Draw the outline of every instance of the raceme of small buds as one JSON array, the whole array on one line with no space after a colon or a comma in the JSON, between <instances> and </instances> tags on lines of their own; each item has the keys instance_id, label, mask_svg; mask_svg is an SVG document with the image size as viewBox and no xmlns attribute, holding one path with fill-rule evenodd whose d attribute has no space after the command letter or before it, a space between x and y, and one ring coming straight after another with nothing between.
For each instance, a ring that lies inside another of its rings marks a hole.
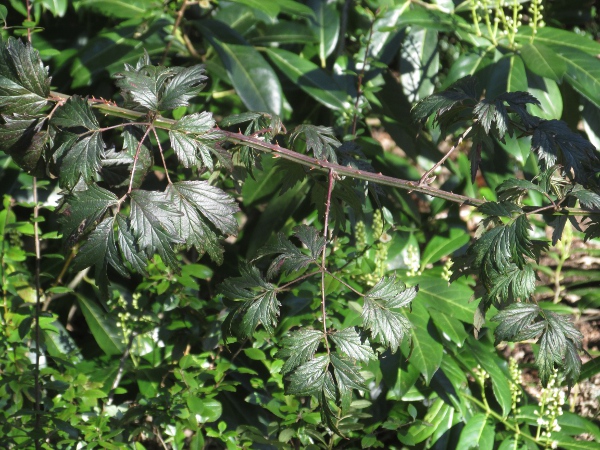
<instances>
[{"instance_id":1,"label":"raceme of small buds","mask_svg":"<svg viewBox=\"0 0 600 450\"><path fill-rule=\"evenodd\" d=\"M565 394L558 382L558 370L554 369L546 387L542 389L538 403L539 409L535 410L534 414L537 418L538 430L537 435L550 440L552 433L560 431L561 427L558 423L558 419L563 413L562 406L565 401Z\"/></svg>"},{"instance_id":2,"label":"raceme of small buds","mask_svg":"<svg viewBox=\"0 0 600 450\"><path fill-rule=\"evenodd\" d=\"M406 254L405 259L406 265L409 270L407 274L409 276L417 276L421 274L420 267L420 256L417 247L412 244L409 244L406 250Z\"/></svg>"},{"instance_id":3,"label":"raceme of small buds","mask_svg":"<svg viewBox=\"0 0 600 450\"><path fill-rule=\"evenodd\" d=\"M517 362L514 358L510 358L508 367L509 367L510 380L509 383L511 394L511 408L514 414L518 414L519 410L518 406L522 398L522 375Z\"/></svg>"}]
</instances>

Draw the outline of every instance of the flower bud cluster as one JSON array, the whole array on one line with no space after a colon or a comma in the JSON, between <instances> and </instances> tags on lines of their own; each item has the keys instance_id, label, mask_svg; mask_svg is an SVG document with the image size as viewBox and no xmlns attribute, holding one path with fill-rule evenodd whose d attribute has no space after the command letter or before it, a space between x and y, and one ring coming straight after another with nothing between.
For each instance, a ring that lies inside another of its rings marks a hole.
<instances>
[{"instance_id":1,"label":"flower bud cluster","mask_svg":"<svg viewBox=\"0 0 600 450\"><path fill-rule=\"evenodd\" d=\"M420 266L420 257L418 249L415 245L411 244L407 245L405 260L407 267L409 270L407 274L409 276L416 276L421 275Z\"/></svg>"},{"instance_id":2,"label":"flower bud cluster","mask_svg":"<svg viewBox=\"0 0 600 450\"><path fill-rule=\"evenodd\" d=\"M554 369L546 387L542 389L538 403L539 409L534 410L534 414L537 418L538 430L538 436L545 437L549 442L553 432L557 432L561 430L558 419L563 413L562 407L565 402L565 394L559 385L558 380L558 370Z\"/></svg>"},{"instance_id":3,"label":"flower bud cluster","mask_svg":"<svg viewBox=\"0 0 600 450\"><path fill-rule=\"evenodd\" d=\"M522 375L517 362L514 358L510 358L508 367L509 367L510 380L509 383L511 394L511 408L514 414L519 414L520 410L519 410L518 406L522 398Z\"/></svg>"}]
</instances>

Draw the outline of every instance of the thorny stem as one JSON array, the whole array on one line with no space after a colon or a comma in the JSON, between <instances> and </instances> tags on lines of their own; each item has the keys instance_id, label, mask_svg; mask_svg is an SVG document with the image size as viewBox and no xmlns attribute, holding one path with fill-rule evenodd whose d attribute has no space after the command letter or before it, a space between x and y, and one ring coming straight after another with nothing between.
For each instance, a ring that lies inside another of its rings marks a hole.
<instances>
[{"instance_id":1,"label":"thorny stem","mask_svg":"<svg viewBox=\"0 0 600 450\"><path fill-rule=\"evenodd\" d=\"M271 143L239 133L217 129L213 130L220 132L229 143L247 146L259 151L273 154L275 158L279 157L302 165L312 170L317 170L326 172L332 169L339 176L347 176L359 180L376 183L380 185L421 193L456 203L476 207L480 206L486 202L485 200L459 195L426 185L420 185L418 181L410 181L392 177L377 173L370 172L317 159ZM94 108L105 114L132 120L139 120L144 118L147 114L104 103L99 104L90 101L90 105ZM597 211L581 208L564 207L554 211L554 215L585 216L597 214ZM177 120L157 116L153 119L152 126L169 131ZM66 101L70 96L52 91L47 101ZM523 208L525 212L537 213L539 208L534 206L528 206Z\"/></svg>"},{"instance_id":2,"label":"thorny stem","mask_svg":"<svg viewBox=\"0 0 600 450\"><path fill-rule=\"evenodd\" d=\"M327 336L327 328L326 321L327 317L326 310L325 277L327 271L326 268L326 256L328 233L328 227L329 215L331 204L331 196L334 184L334 180L335 174L331 168L328 174L328 186L324 218L324 229L323 234L325 239L325 243L322 250L321 273L321 307L323 327L325 338L325 344L328 355L330 352Z\"/></svg>"},{"instance_id":3,"label":"thorny stem","mask_svg":"<svg viewBox=\"0 0 600 450\"><path fill-rule=\"evenodd\" d=\"M430 169L423 175L419 181L419 184L429 184L434 180L429 178L432 173L440 166L444 163L447 158L459 147L463 140L468 134L472 130L472 126L468 127L459 137L457 142L438 162Z\"/></svg>"}]
</instances>

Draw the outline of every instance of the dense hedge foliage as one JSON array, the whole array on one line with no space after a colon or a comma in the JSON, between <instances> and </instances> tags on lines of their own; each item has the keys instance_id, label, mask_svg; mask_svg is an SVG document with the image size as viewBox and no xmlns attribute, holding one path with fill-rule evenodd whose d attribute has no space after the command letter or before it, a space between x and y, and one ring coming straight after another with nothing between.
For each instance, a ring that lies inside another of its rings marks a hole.
<instances>
[{"instance_id":1,"label":"dense hedge foliage","mask_svg":"<svg viewBox=\"0 0 600 450\"><path fill-rule=\"evenodd\" d=\"M0 212L0 269L3 301L0 364L0 440L5 448L429 448L444 449L597 448L600 437L597 416L598 344L594 335L600 301L597 255L600 232L600 62L596 10L592 6L540 1L270 0L194 1L13 0L1 7L0 80L0 164L3 200Z\"/></svg>"}]
</instances>

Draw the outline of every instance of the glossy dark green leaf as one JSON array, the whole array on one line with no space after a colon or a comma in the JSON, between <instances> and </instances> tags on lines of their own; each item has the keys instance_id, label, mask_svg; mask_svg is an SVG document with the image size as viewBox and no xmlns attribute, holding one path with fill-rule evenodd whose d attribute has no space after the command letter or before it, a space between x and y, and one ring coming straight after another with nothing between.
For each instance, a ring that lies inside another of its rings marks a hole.
<instances>
[{"instance_id":1,"label":"glossy dark green leaf","mask_svg":"<svg viewBox=\"0 0 600 450\"><path fill-rule=\"evenodd\" d=\"M457 282L449 284L447 281L435 276L429 276L425 275L414 278L414 282L419 283L419 301L429 309L437 310L449 316L464 322L468 323L472 322L476 305L470 301L472 295L472 291L470 287L463 283Z\"/></svg>"},{"instance_id":2,"label":"glossy dark green leaf","mask_svg":"<svg viewBox=\"0 0 600 450\"><path fill-rule=\"evenodd\" d=\"M14 114L10 115L0 115L4 123L0 123L0 150L6 153L12 157L13 161L28 173L35 176L44 177L46 172L45 163L43 156L49 137L48 133L41 129L45 123L42 116L31 116L25 115Z\"/></svg>"},{"instance_id":3,"label":"glossy dark green leaf","mask_svg":"<svg viewBox=\"0 0 600 450\"><path fill-rule=\"evenodd\" d=\"M276 74L260 53L251 46L226 43L213 36L209 37L224 64L232 84L238 94L244 103L250 110L266 112L273 114L280 115L282 110L283 95L280 83Z\"/></svg>"},{"instance_id":4,"label":"glossy dark green leaf","mask_svg":"<svg viewBox=\"0 0 600 450\"><path fill-rule=\"evenodd\" d=\"M70 69L70 74L73 78L72 88L82 87L90 84L94 78L105 72L112 74L123 70L123 64L135 64L146 51L150 56L162 54L164 50L164 28L165 22L159 21L152 22L140 35L139 22L126 21L122 24L106 29L90 40L80 51L75 58Z\"/></svg>"},{"instance_id":5,"label":"glossy dark green leaf","mask_svg":"<svg viewBox=\"0 0 600 450\"><path fill-rule=\"evenodd\" d=\"M411 348L408 353L403 352L404 356L410 359L410 363L416 367L421 373L425 379L425 383L429 383L435 373L439 369L443 356L443 346L438 340L435 332L429 325L430 316L425 307L418 302L413 304L412 312L405 314L410 318L411 327L410 331L411 337Z\"/></svg>"},{"instance_id":6,"label":"glossy dark green leaf","mask_svg":"<svg viewBox=\"0 0 600 450\"><path fill-rule=\"evenodd\" d=\"M556 50L558 55L565 63L567 67L564 79L589 101L600 107L600 69L596 55L591 55L582 51L565 47L557 47Z\"/></svg>"},{"instance_id":7,"label":"glossy dark green leaf","mask_svg":"<svg viewBox=\"0 0 600 450\"><path fill-rule=\"evenodd\" d=\"M147 256L137 244L129 221L120 213L116 215L117 233L117 240L120 251L123 258L133 269L135 271L143 275L147 275L147 268L149 261Z\"/></svg>"},{"instance_id":8,"label":"glossy dark green leaf","mask_svg":"<svg viewBox=\"0 0 600 450\"><path fill-rule=\"evenodd\" d=\"M536 39L530 44L523 45L520 50L523 60L530 71L542 77L548 78L557 82L561 81L564 74L567 68L565 61L558 56L554 50L546 46Z\"/></svg>"},{"instance_id":9,"label":"glossy dark green leaf","mask_svg":"<svg viewBox=\"0 0 600 450\"><path fill-rule=\"evenodd\" d=\"M418 8L405 11L400 17L396 24L396 27L416 26L433 30L444 31L454 31L458 29L469 31L475 34L472 24L466 21L460 16L453 14L447 14L442 11L431 9Z\"/></svg>"},{"instance_id":10,"label":"glossy dark green leaf","mask_svg":"<svg viewBox=\"0 0 600 450\"><path fill-rule=\"evenodd\" d=\"M281 20L274 24L266 26L265 28L260 30L260 34L257 36L248 38L249 42L255 45L261 45L274 43L281 44L295 44L299 43L303 44L312 43L318 41L312 30L305 24L297 22Z\"/></svg>"},{"instance_id":11,"label":"glossy dark green leaf","mask_svg":"<svg viewBox=\"0 0 600 450\"><path fill-rule=\"evenodd\" d=\"M101 159L105 146L100 132L94 132L90 134L85 134L79 139L74 142L68 142L60 146L56 152L55 157L60 169L60 176L59 178L61 186L73 188L81 178L86 182L90 181L101 168Z\"/></svg>"},{"instance_id":12,"label":"glossy dark green leaf","mask_svg":"<svg viewBox=\"0 0 600 450\"><path fill-rule=\"evenodd\" d=\"M600 44L594 40L578 34L574 32L547 26L537 29L533 41L536 45L541 44L555 50L557 46L565 47L571 49L581 51L592 55L596 55L600 53ZM517 41L525 45L531 42L531 38L533 31L530 26L524 26L519 29L519 33L515 36Z\"/></svg>"},{"instance_id":13,"label":"glossy dark green leaf","mask_svg":"<svg viewBox=\"0 0 600 450\"><path fill-rule=\"evenodd\" d=\"M122 331L117 327L117 323L114 318L108 317L106 313L93 301L81 295L77 295L78 303L92 334L96 342L106 355L121 355L125 349L125 345Z\"/></svg>"},{"instance_id":14,"label":"glossy dark green leaf","mask_svg":"<svg viewBox=\"0 0 600 450\"><path fill-rule=\"evenodd\" d=\"M435 235L428 243L421 255L421 267L424 268L429 264L437 263L443 256L451 256L453 252L461 248L469 242L470 238L468 232L460 228L453 228L455 227L449 229L448 236L442 235Z\"/></svg>"},{"instance_id":15,"label":"glossy dark green leaf","mask_svg":"<svg viewBox=\"0 0 600 450\"><path fill-rule=\"evenodd\" d=\"M295 84L301 89L312 97L317 101L332 109L339 110L347 109L350 105L347 95L331 76L312 62L301 57L294 53L282 49L268 48L266 52L275 65Z\"/></svg>"},{"instance_id":16,"label":"glossy dark green leaf","mask_svg":"<svg viewBox=\"0 0 600 450\"><path fill-rule=\"evenodd\" d=\"M30 43L25 43L21 40L10 37L6 43L0 41L0 114L27 114L32 115L39 111L46 106L50 90L50 78L48 74L48 68L43 65L38 51L33 48Z\"/></svg>"},{"instance_id":17,"label":"glossy dark green leaf","mask_svg":"<svg viewBox=\"0 0 600 450\"><path fill-rule=\"evenodd\" d=\"M400 60L401 80L404 91L410 101L414 102L432 94L435 88L437 75L439 71L439 59L437 31L425 29L420 29L413 26L410 33L407 34L400 50Z\"/></svg>"},{"instance_id":18,"label":"glossy dark green leaf","mask_svg":"<svg viewBox=\"0 0 600 450\"><path fill-rule=\"evenodd\" d=\"M189 100L197 96L204 87L207 77L203 74L205 73L204 66L200 65L183 68L179 68L174 76L166 83L158 105L158 110L169 110L189 105ZM188 119L192 121L197 119Z\"/></svg>"},{"instance_id":19,"label":"glossy dark green leaf","mask_svg":"<svg viewBox=\"0 0 600 450\"><path fill-rule=\"evenodd\" d=\"M99 130L100 126L88 102L79 96L72 96L59 108L54 113L51 120L51 124L60 127L72 128L77 127L83 127L90 131L95 130Z\"/></svg>"},{"instance_id":20,"label":"glossy dark green leaf","mask_svg":"<svg viewBox=\"0 0 600 450\"><path fill-rule=\"evenodd\" d=\"M334 51L338 41L340 26L340 17L335 5L329 3L325 1L317 0L309 0L308 5L314 12L314 18L309 21L309 25L318 39L318 53L322 69L326 66L326 58Z\"/></svg>"},{"instance_id":21,"label":"glossy dark green leaf","mask_svg":"<svg viewBox=\"0 0 600 450\"><path fill-rule=\"evenodd\" d=\"M161 9L162 3L158 0L76 0L77 7L85 8L89 8L108 16L125 19L129 19L137 17L144 17L153 14Z\"/></svg>"},{"instance_id":22,"label":"glossy dark green leaf","mask_svg":"<svg viewBox=\"0 0 600 450\"><path fill-rule=\"evenodd\" d=\"M348 358L341 355L331 354L330 357L331 365L333 366L335 379L339 390L342 391L350 389L356 389L363 390L366 388L364 380L359 372L359 368L350 360Z\"/></svg>"}]
</instances>

